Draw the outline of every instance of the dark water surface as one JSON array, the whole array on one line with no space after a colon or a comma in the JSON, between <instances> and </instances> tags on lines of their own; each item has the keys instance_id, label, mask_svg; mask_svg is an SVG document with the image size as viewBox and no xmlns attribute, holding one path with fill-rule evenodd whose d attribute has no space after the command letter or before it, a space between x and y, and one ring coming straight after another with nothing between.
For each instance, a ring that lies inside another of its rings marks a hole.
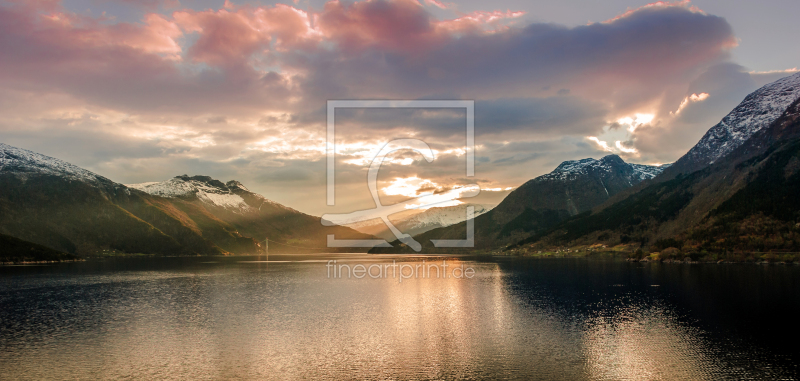
<instances>
[{"instance_id":1,"label":"dark water surface","mask_svg":"<svg viewBox=\"0 0 800 381\"><path fill-rule=\"evenodd\" d=\"M320 254L316 255L272 255L266 263L263 257L166 258L127 258L46 266L0 266L0 379L471 379L660 380L798 379L800 314L800 266L737 264L639 264L619 260L384 256ZM335 258L338 264L373 264L434 262L446 259L449 269L463 265L476 271L472 278L395 279L329 279L326 261Z\"/></svg>"}]
</instances>

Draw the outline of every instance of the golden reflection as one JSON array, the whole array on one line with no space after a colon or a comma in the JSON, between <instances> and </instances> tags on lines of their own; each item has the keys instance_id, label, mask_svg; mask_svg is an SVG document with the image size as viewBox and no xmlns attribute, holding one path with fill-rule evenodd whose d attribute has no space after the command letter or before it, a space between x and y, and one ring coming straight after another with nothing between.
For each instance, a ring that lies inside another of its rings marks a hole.
<instances>
[{"instance_id":1,"label":"golden reflection","mask_svg":"<svg viewBox=\"0 0 800 381\"><path fill-rule=\"evenodd\" d=\"M704 344L699 338L696 330L681 325L666 310L653 307L646 310L640 310L636 307L629 307L609 317L600 316L590 320L583 341L588 371L591 379L604 380L660 380L664 379L695 380L713 379L710 370L714 369L704 349Z\"/></svg>"}]
</instances>

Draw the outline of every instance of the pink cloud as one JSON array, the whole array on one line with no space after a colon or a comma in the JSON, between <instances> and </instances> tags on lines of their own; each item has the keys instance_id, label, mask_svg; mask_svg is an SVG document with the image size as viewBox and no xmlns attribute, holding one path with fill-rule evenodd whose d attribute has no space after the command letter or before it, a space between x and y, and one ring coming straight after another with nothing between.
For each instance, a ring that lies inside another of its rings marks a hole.
<instances>
[{"instance_id":1,"label":"pink cloud","mask_svg":"<svg viewBox=\"0 0 800 381\"><path fill-rule=\"evenodd\" d=\"M433 25L431 16L415 0L381 1L370 1L347 4L334 0L326 3L322 12L318 15L317 23L321 31L327 39L336 41L342 49L349 51L370 47L377 47L393 50L411 51L418 50L424 50L441 41L442 36L438 34Z\"/></svg>"},{"instance_id":2,"label":"pink cloud","mask_svg":"<svg viewBox=\"0 0 800 381\"><path fill-rule=\"evenodd\" d=\"M499 22L520 17L524 15L525 11L502 11L497 10L493 11L476 11L458 18L450 20L444 20L437 23L439 28L455 33L480 32L487 25L497 24Z\"/></svg>"},{"instance_id":3,"label":"pink cloud","mask_svg":"<svg viewBox=\"0 0 800 381\"><path fill-rule=\"evenodd\" d=\"M446 9L453 8L454 4L450 3L446 3L441 1L433 0L424 0L425 5L426 4L435 6L441 9Z\"/></svg>"},{"instance_id":4,"label":"pink cloud","mask_svg":"<svg viewBox=\"0 0 800 381\"><path fill-rule=\"evenodd\" d=\"M694 10L682 3L644 7L603 23L574 27L540 23L519 26L521 12L492 10L463 14L453 19L439 19L429 12L435 4L407 0L328 3L321 9L307 12L288 5L252 6L229 2L217 9L200 11L184 9L146 13L138 22L118 22L110 18L69 13L55 1L19 1L13 4L0 2L0 133L7 139L22 135L31 141L86 153L85 162L97 163L102 156L115 158L99 167L118 168L116 164L136 162L137 155L158 158L140 172L152 177L153 166L169 172L182 157L202 174L212 167L228 170L247 161L240 155L270 137L281 151L262 158L266 165L286 166L286 173L316 173L319 169L319 137L324 135L324 107L326 99L396 99L453 98L476 99L476 128L487 167L513 184L530 177L533 163L544 163L548 171L560 160L591 155L596 147L583 136L600 136L598 129L621 116L647 111L655 103L666 114L692 93L713 95L680 112L681 128L658 124L663 133L653 133L654 126L637 129L636 149L644 156L660 151L663 161L673 160L708 122L697 115L709 107L722 116L730 107L726 94L737 103L751 86L748 82L727 88L710 87L705 83L688 86L711 66L725 61L736 40L726 20ZM341 133L344 140L369 142L406 133L443 144L463 135L463 122L427 113L408 115L405 124L397 124L405 114L395 118L358 116ZM364 176L355 172L348 175L361 186ZM298 147L308 153L300 159L291 152ZM441 178L431 169L430 179Z\"/></svg>"},{"instance_id":5,"label":"pink cloud","mask_svg":"<svg viewBox=\"0 0 800 381\"><path fill-rule=\"evenodd\" d=\"M35 8L29 4L0 6L0 48L8 54L0 55L0 78L5 88L34 89L41 94L60 93L95 106L107 107L126 112L136 111L151 113L198 110L235 110L258 114L258 107L275 107L292 99L287 88L290 74L258 71L252 67L239 65L233 70L216 71L188 68L181 58L184 54L194 57L186 51L184 30L174 17L148 13L139 23L112 23L106 18L93 18L68 12L61 8ZM212 38L205 40L206 45L187 45L191 52L216 63L227 65L233 60L241 60L246 53L240 53L243 44L230 35L233 49L226 51Z\"/></svg>"},{"instance_id":6,"label":"pink cloud","mask_svg":"<svg viewBox=\"0 0 800 381\"><path fill-rule=\"evenodd\" d=\"M148 53L162 53L170 55L174 58L182 51L176 40L183 35L177 25L158 14L147 14L142 23L119 23L106 25L103 18L96 19L67 12L51 1L40 1L31 3L26 3L24 7L15 7L2 13L7 17L14 17L24 30L6 31L10 34L22 32L30 32L29 37L36 39L43 43L57 41L65 48L72 47L86 49L109 47L126 47Z\"/></svg>"},{"instance_id":7,"label":"pink cloud","mask_svg":"<svg viewBox=\"0 0 800 381\"><path fill-rule=\"evenodd\" d=\"M218 66L226 66L245 63L253 54L268 51L272 48L279 51L297 48L312 48L319 39L317 32L311 28L309 17L307 13L290 6L279 4L273 7L238 7L226 1L225 9L201 11L181 11L173 13L174 21L187 32L200 34L197 42L189 49L188 53L192 60ZM274 37L276 43L271 47L271 42Z\"/></svg>"},{"instance_id":8,"label":"pink cloud","mask_svg":"<svg viewBox=\"0 0 800 381\"><path fill-rule=\"evenodd\" d=\"M266 48L269 41L269 35L261 31L254 22L253 17L223 9L218 11L190 12L175 12L173 16L178 24L188 32L195 32L199 34L199 38L188 50L188 55L194 62L205 62L212 65L224 66L234 63L242 63L258 50Z\"/></svg>"},{"instance_id":9,"label":"pink cloud","mask_svg":"<svg viewBox=\"0 0 800 381\"><path fill-rule=\"evenodd\" d=\"M664 87L684 85L705 68L725 58L735 39L724 19L695 12L682 3L644 7L608 22L572 28L548 24L504 28L523 13L511 11L474 12L455 19L437 19L417 0L374 0L351 3L328 2L321 11L311 14L288 5L258 7L228 3L220 10L180 10L167 15L149 13L138 23L115 23L111 20L71 14L51 2L17 4L0 8L0 48L9 53L0 58L1 76L15 82L55 89L113 107L154 110L235 109L255 113L270 105L308 111L330 97L422 97L445 92L469 98L528 97L549 97L563 90L575 98L600 99L623 113L662 99ZM280 71L267 71L264 67L280 67Z\"/></svg>"},{"instance_id":10,"label":"pink cloud","mask_svg":"<svg viewBox=\"0 0 800 381\"><path fill-rule=\"evenodd\" d=\"M116 1L128 4L132 6L137 6L149 10L154 10L160 7L167 9L175 9L181 6L180 0L104 0L107 1Z\"/></svg>"},{"instance_id":11,"label":"pink cloud","mask_svg":"<svg viewBox=\"0 0 800 381\"><path fill-rule=\"evenodd\" d=\"M477 11L455 19L445 20L436 20L415 0L396 0L392 1L378 0L358 2L347 5L335 0L326 3L323 11L316 16L317 23L325 38L338 43L341 48L347 51L369 48L374 48L405 52L415 55L435 48L461 35L483 33L486 25L494 24L502 20L520 17L525 12L517 11ZM444 3L434 2L437 7L446 7Z\"/></svg>"},{"instance_id":12,"label":"pink cloud","mask_svg":"<svg viewBox=\"0 0 800 381\"><path fill-rule=\"evenodd\" d=\"M173 58L180 58L179 54L183 51L176 40L184 35L174 22L167 20L164 16L156 14L147 14L144 21L144 25L124 24L117 24L107 29L107 33L101 32L102 38L107 38L120 44L149 53L160 53L171 54Z\"/></svg>"}]
</instances>

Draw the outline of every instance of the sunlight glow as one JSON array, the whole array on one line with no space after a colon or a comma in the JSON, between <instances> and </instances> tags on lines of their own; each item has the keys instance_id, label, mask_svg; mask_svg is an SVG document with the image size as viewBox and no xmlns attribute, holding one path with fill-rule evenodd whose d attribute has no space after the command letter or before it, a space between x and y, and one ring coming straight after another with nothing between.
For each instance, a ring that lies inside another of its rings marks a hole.
<instances>
[{"instance_id":1,"label":"sunlight glow","mask_svg":"<svg viewBox=\"0 0 800 381\"><path fill-rule=\"evenodd\" d=\"M443 207L459 205L463 203L459 198L470 197L481 191L477 186L464 186L458 185L449 190L436 194L431 192L419 198L419 204L409 204L404 207L407 209L420 209L425 210L434 207Z\"/></svg>"},{"instance_id":2,"label":"sunlight glow","mask_svg":"<svg viewBox=\"0 0 800 381\"><path fill-rule=\"evenodd\" d=\"M463 203L459 198L470 197L474 193L481 192L477 186L472 186L456 185L452 187L445 187L437 183L427 179L422 179L416 176L411 177L405 178L396 177L388 186L382 188L383 194L394 196L403 196L417 198L417 203L405 205L405 209L428 209L432 207L443 207L459 205Z\"/></svg>"},{"instance_id":3,"label":"sunlight glow","mask_svg":"<svg viewBox=\"0 0 800 381\"><path fill-rule=\"evenodd\" d=\"M609 152L613 152L614 150L610 147L609 146L607 142L599 140L597 137L593 136L589 136L588 139L593 141L604 150Z\"/></svg>"},{"instance_id":4,"label":"sunlight glow","mask_svg":"<svg viewBox=\"0 0 800 381\"><path fill-rule=\"evenodd\" d=\"M433 191L429 192L419 192L422 190L427 190L441 188L438 184L429 180L414 176L407 178L396 178L389 186L382 188L385 194L390 195L398 195L410 197L416 197L428 193L433 194Z\"/></svg>"},{"instance_id":5,"label":"sunlight glow","mask_svg":"<svg viewBox=\"0 0 800 381\"><path fill-rule=\"evenodd\" d=\"M655 114L648 114L638 113L633 117L624 117L617 120L617 123L621 125L628 125L627 129L629 132L633 132L639 127L643 125L650 124L654 118Z\"/></svg>"},{"instance_id":6,"label":"sunlight glow","mask_svg":"<svg viewBox=\"0 0 800 381\"><path fill-rule=\"evenodd\" d=\"M696 94L694 93L689 96L685 97L675 112L670 112L670 114L675 115L679 114L682 110L692 103L699 102L703 101L709 97L709 93L704 93Z\"/></svg>"}]
</instances>

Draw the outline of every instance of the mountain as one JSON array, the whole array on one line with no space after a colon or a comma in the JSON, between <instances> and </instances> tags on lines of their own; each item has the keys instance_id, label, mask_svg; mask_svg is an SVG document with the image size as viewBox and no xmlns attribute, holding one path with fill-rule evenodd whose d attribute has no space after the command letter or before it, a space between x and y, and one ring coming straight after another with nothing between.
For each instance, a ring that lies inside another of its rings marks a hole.
<instances>
[{"instance_id":1,"label":"mountain","mask_svg":"<svg viewBox=\"0 0 800 381\"><path fill-rule=\"evenodd\" d=\"M491 249L514 243L530 235L548 228L562 221L599 205L618 193L647 179L651 179L661 173L666 166L652 166L626 163L618 155L609 155L599 159L588 159L565 161L550 173L532 179L510 193L497 207L475 219L475 244L477 249ZM461 223L451 226L432 230L414 238L421 242L426 251L450 251L433 248L430 239L464 239L466 232L466 223ZM374 248L371 252L393 252L388 248L384 249Z\"/></svg>"},{"instance_id":2,"label":"mountain","mask_svg":"<svg viewBox=\"0 0 800 381\"><path fill-rule=\"evenodd\" d=\"M167 200L196 221L204 234L216 242L224 242L233 252L248 251L247 247L234 248L239 242L231 239L225 234L230 231L262 242L266 237L275 242L270 246L270 250L298 251L296 246L335 251L326 247L328 234L335 234L338 239L375 239L370 235L363 234L349 228L336 226L330 227L321 226L319 217L311 216L272 201L256 193L249 191L243 184L234 180L224 183L207 176L192 176L182 175L166 181L126 185L130 188L141 191L149 195ZM219 221L226 223L226 229L219 230ZM276 242L287 243L283 245Z\"/></svg>"},{"instance_id":3,"label":"mountain","mask_svg":"<svg viewBox=\"0 0 800 381\"><path fill-rule=\"evenodd\" d=\"M672 179L653 183L620 201L601 209L571 218L514 245L514 251L545 250L561 246L573 247L601 242L610 245L629 243L657 251L674 246L682 255L715 259L758 259L765 255L790 255L774 253L800 252L800 200L796 196L800 190L800 99L796 99L768 127L759 129L726 155L719 157L710 165L689 174L678 174ZM770 103L770 99L759 99L751 94L746 101L757 103ZM776 94L761 92L759 96L769 98Z\"/></svg>"},{"instance_id":4,"label":"mountain","mask_svg":"<svg viewBox=\"0 0 800 381\"><path fill-rule=\"evenodd\" d=\"M390 219L393 223L401 232L414 236L438 228L450 226L466 220L467 207L472 206L474 216L478 216L491 210L491 205L464 203L459 205L446 207L435 207L424 210L408 210L391 216ZM345 225L366 234L371 234L390 241L397 239L381 219L374 219L353 224Z\"/></svg>"},{"instance_id":5,"label":"mountain","mask_svg":"<svg viewBox=\"0 0 800 381\"><path fill-rule=\"evenodd\" d=\"M303 251L299 247L325 247L326 234L348 237L370 238L345 227L322 227L319 219L282 206L248 190L234 180L225 184L207 177L181 176L163 183L139 185L144 191L123 185L61 160L0 143L0 234L4 234L63 252L82 255L93 255L102 252L143 253L178 255L205 255L257 253L261 250L259 243L266 237L292 246L271 246L272 251Z\"/></svg>"},{"instance_id":6,"label":"mountain","mask_svg":"<svg viewBox=\"0 0 800 381\"><path fill-rule=\"evenodd\" d=\"M36 262L44 262L42 261L54 262L76 260L81 259L73 254L65 253L37 244L21 240L17 238L2 234L0 234L0 264L7 263Z\"/></svg>"},{"instance_id":7,"label":"mountain","mask_svg":"<svg viewBox=\"0 0 800 381\"><path fill-rule=\"evenodd\" d=\"M687 174L706 167L735 150L757 132L771 125L796 100L800 97L800 72L764 86L749 95L716 125L709 129L697 144L693 147L668 170L663 175L663 179L670 179L681 173Z\"/></svg>"},{"instance_id":8,"label":"mountain","mask_svg":"<svg viewBox=\"0 0 800 381\"><path fill-rule=\"evenodd\" d=\"M5 234L64 252L85 255L108 249L130 252L167 253L186 254L190 253L219 254L223 251L200 236L191 234L191 230L170 216L168 211L159 208L138 194L131 191L122 185L73 165L57 159L0 143L0 233Z\"/></svg>"}]
</instances>

